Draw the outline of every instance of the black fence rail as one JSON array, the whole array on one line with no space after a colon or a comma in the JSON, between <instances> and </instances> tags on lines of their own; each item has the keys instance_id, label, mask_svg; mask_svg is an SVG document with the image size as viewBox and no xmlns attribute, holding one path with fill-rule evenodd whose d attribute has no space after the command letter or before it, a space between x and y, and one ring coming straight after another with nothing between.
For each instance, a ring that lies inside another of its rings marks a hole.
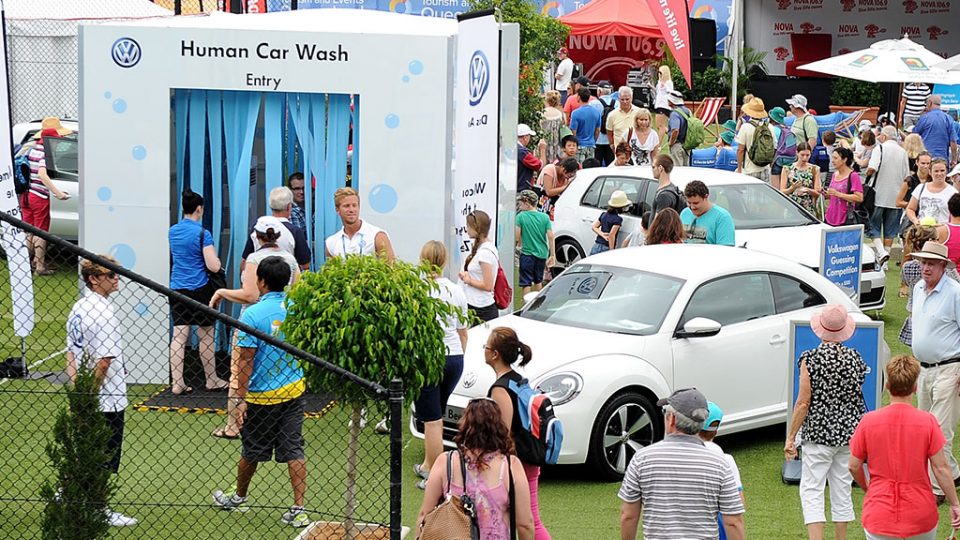
<instances>
[{"instance_id":1,"label":"black fence rail","mask_svg":"<svg viewBox=\"0 0 960 540\"><path fill-rule=\"evenodd\" d=\"M45 259L33 264L10 252L0 258L0 363L0 475L0 531L7 538L86 538L82 536L49 536L54 515L90 507L99 508L115 537L162 538L308 538L341 538L342 523L349 522L367 538L400 539L400 493L403 390L397 381L388 388L362 379L221 312L213 310L121 266L0 212L0 234L11 235L13 226L46 243ZM243 417L230 402L238 391L215 387L238 381L239 352L252 350L280 349L286 364L253 363L275 369L259 380L275 380L298 364L339 374L337 388L307 388L302 397L289 399L295 392L271 397L270 393L248 393L242 436L230 419ZM209 341L193 328L184 348L184 387L171 384L171 344L174 331L170 313L174 301L216 322L203 333L217 337ZM90 485L76 487L77 479L90 477L82 464L97 463L76 441L92 441L100 466L118 473L107 475L113 492L101 499L90 497ZM352 425L352 410L338 406L338 395L346 388L362 388L370 402L358 426ZM82 392L84 366L102 370L100 391ZM230 497L248 474L257 463L245 500ZM94 402L94 411L85 417L81 405L84 395ZM82 375L72 385L71 352ZM250 337L235 348L238 332ZM99 429L109 434L108 438L89 436ZM81 267L96 272L84 281ZM50 269L39 275L30 266ZM303 494L301 515L297 493Z\"/></svg>"}]
</instances>

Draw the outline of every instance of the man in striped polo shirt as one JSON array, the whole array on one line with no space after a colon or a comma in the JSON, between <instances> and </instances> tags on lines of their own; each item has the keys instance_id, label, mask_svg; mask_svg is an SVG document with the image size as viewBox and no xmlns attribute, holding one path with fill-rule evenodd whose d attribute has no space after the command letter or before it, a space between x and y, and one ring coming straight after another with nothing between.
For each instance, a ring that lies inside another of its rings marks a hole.
<instances>
[{"instance_id":1,"label":"man in striped polo shirt","mask_svg":"<svg viewBox=\"0 0 960 540\"><path fill-rule=\"evenodd\" d=\"M646 540L713 540L718 538L717 516L720 512L727 537L732 540L742 540L745 536L743 516L744 509L733 474L722 457L707 449L698 436L709 414L707 402L703 394L694 388L677 390L669 397L657 402L663 408L666 434L665 439L638 451L631 460L618 495L623 502L621 508L621 540L635 540L641 513L643 520L643 535Z\"/></svg>"},{"instance_id":2,"label":"man in striped polo shirt","mask_svg":"<svg viewBox=\"0 0 960 540\"><path fill-rule=\"evenodd\" d=\"M926 100L932 93L931 87L925 83L915 82L904 85L900 101L901 121L902 128L906 129L915 125L926 109Z\"/></svg>"}]
</instances>

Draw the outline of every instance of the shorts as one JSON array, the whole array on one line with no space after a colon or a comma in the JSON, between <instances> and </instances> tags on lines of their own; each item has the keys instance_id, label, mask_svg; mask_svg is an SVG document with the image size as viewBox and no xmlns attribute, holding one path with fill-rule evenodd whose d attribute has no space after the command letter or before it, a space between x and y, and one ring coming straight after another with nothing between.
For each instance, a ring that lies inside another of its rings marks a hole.
<instances>
[{"instance_id":1,"label":"shorts","mask_svg":"<svg viewBox=\"0 0 960 540\"><path fill-rule=\"evenodd\" d=\"M448 400L459 381L463 370L463 355L447 355L442 379L438 386L424 386L415 402L415 417L422 422L430 422L439 420L443 418Z\"/></svg>"},{"instance_id":2,"label":"shorts","mask_svg":"<svg viewBox=\"0 0 960 540\"><path fill-rule=\"evenodd\" d=\"M38 196L31 192L29 192L21 197L21 213L25 222L35 227L44 231L49 231L51 218L50 213L50 200Z\"/></svg>"},{"instance_id":3,"label":"shorts","mask_svg":"<svg viewBox=\"0 0 960 540\"><path fill-rule=\"evenodd\" d=\"M542 283L546 264L546 260L538 258L532 255L521 254L519 258L519 286L524 287Z\"/></svg>"},{"instance_id":4,"label":"shorts","mask_svg":"<svg viewBox=\"0 0 960 540\"><path fill-rule=\"evenodd\" d=\"M670 109L664 108L655 108L654 111L657 114L669 117L672 111Z\"/></svg>"},{"instance_id":5,"label":"shorts","mask_svg":"<svg viewBox=\"0 0 960 540\"><path fill-rule=\"evenodd\" d=\"M204 327L213 326L215 320L211 316L184 303L171 298L171 307L174 326L197 326ZM197 289L190 290L182 289L175 289L175 291L204 305L208 305L213 296L214 292L209 282Z\"/></svg>"},{"instance_id":6,"label":"shorts","mask_svg":"<svg viewBox=\"0 0 960 540\"><path fill-rule=\"evenodd\" d=\"M771 165L771 175L779 175L781 172L783 167L786 166L793 165L796 161L796 157L777 157Z\"/></svg>"},{"instance_id":7,"label":"shorts","mask_svg":"<svg viewBox=\"0 0 960 540\"><path fill-rule=\"evenodd\" d=\"M300 396L292 400L273 405L263 405L248 403L245 420L241 429L242 449L241 456L247 461L252 463L267 462L274 456L276 462L282 463L304 459L302 428L304 419L304 398Z\"/></svg>"},{"instance_id":8,"label":"shorts","mask_svg":"<svg viewBox=\"0 0 960 540\"><path fill-rule=\"evenodd\" d=\"M125 423L123 410L115 412L101 412L111 431L111 436L108 442L107 448L110 455L110 460L107 466L114 474L118 473L120 464L124 427Z\"/></svg>"},{"instance_id":9,"label":"shorts","mask_svg":"<svg viewBox=\"0 0 960 540\"><path fill-rule=\"evenodd\" d=\"M499 310L495 302L487 306L483 307L472 306L468 304L468 312L472 315L474 315L482 321L485 322L495 319L499 316Z\"/></svg>"},{"instance_id":10,"label":"shorts","mask_svg":"<svg viewBox=\"0 0 960 540\"><path fill-rule=\"evenodd\" d=\"M590 255L594 255L596 254L605 252L610 250L609 244L603 244L596 242L591 249Z\"/></svg>"}]
</instances>

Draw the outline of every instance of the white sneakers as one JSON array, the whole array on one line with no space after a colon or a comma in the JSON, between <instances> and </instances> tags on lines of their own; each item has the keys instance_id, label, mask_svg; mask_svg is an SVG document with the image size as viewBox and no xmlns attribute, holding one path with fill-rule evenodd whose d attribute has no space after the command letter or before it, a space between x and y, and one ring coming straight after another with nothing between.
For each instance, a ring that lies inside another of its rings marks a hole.
<instances>
[{"instance_id":1,"label":"white sneakers","mask_svg":"<svg viewBox=\"0 0 960 540\"><path fill-rule=\"evenodd\" d=\"M108 510L108 521L111 526L120 527L136 525L138 522L138 520L132 517L126 516L124 514L117 512Z\"/></svg>"}]
</instances>

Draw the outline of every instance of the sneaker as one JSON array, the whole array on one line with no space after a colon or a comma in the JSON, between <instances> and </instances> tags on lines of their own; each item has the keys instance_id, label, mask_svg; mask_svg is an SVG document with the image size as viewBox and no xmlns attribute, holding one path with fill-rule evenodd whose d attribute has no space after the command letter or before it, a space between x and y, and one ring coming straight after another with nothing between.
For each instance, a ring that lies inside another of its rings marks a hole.
<instances>
[{"instance_id":1,"label":"sneaker","mask_svg":"<svg viewBox=\"0 0 960 540\"><path fill-rule=\"evenodd\" d=\"M890 257L889 253L885 250L879 252L878 261L877 259L878 264L886 269L886 265Z\"/></svg>"},{"instance_id":2,"label":"sneaker","mask_svg":"<svg viewBox=\"0 0 960 540\"><path fill-rule=\"evenodd\" d=\"M379 434L390 434L390 429L387 423L387 418L380 420L375 427L375 432Z\"/></svg>"},{"instance_id":3,"label":"sneaker","mask_svg":"<svg viewBox=\"0 0 960 540\"><path fill-rule=\"evenodd\" d=\"M423 479L427 479L430 471L423 468L421 463L415 463L414 466L414 470L416 475Z\"/></svg>"},{"instance_id":4,"label":"sneaker","mask_svg":"<svg viewBox=\"0 0 960 540\"><path fill-rule=\"evenodd\" d=\"M241 497L236 494L235 488L227 493L219 490L215 491L212 495L213 500L215 504L225 510L237 510L247 502L247 497Z\"/></svg>"},{"instance_id":5,"label":"sneaker","mask_svg":"<svg viewBox=\"0 0 960 540\"><path fill-rule=\"evenodd\" d=\"M138 522L138 520L132 517L126 516L121 513L113 511L108 511L108 521L110 526L120 527L136 525Z\"/></svg>"},{"instance_id":6,"label":"sneaker","mask_svg":"<svg viewBox=\"0 0 960 540\"><path fill-rule=\"evenodd\" d=\"M427 479L420 479L415 485L418 489L423 490L425 490L427 482Z\"/></svg>"},{"instance_id":7,"label":"sneaker","mask_svg":"<svg viewBox=\"0 0 960 540\"><path fill-rule=\"evenodd\" d=\"M364 429L367 423L366 416L366 409L361 409L361 416L359 426L361 430ZM348 423L348 429L351 429L353 426L353 422L351 419Z\"/></svg>"},{"instance_id":8,"label":"sneaker","mask_svg":"<svg viewBox=\"0 0 960 540\"><path fill-rule=\"evenodd\" d=\"M298 528L306 527L310 522L305 510L301 507L294 506L282 515L281 520L282 523Z\"/></svg>"}]
</instances>

